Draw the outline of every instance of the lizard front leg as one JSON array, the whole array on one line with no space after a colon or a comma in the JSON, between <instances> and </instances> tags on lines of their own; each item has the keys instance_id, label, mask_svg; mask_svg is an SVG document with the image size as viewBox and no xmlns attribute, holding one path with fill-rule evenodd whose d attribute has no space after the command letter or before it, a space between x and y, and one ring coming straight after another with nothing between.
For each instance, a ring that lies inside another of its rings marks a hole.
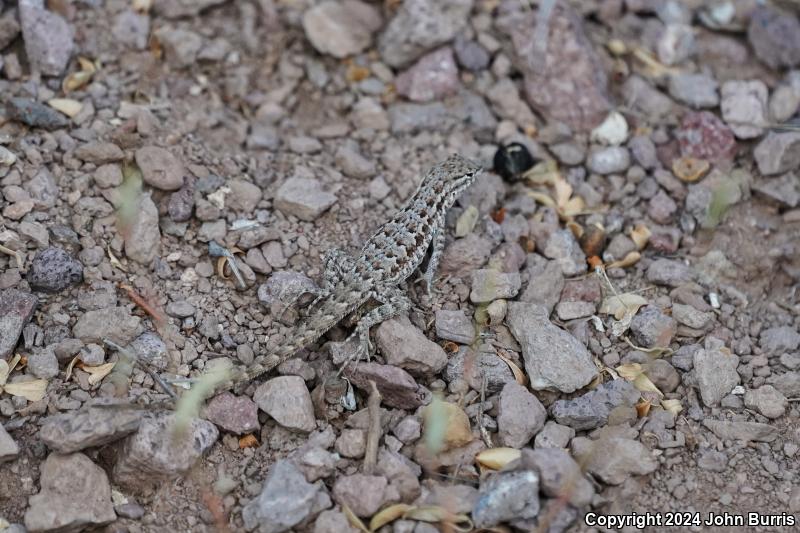
<instances>
[{"instance_id":1,"label":"lizard front leg","mask_svg":"<svg viewBox=\"0 0 800 533\"><path fill-rule=\"evenodd\" d=\"M435 228L433 231L434 233L431 245L431 254L425 271L422 277L422 280L425 285L426 293L430 296L432 285L441 257L444 248L446 235L442 228Z\"/></svg>"}]
</instances>

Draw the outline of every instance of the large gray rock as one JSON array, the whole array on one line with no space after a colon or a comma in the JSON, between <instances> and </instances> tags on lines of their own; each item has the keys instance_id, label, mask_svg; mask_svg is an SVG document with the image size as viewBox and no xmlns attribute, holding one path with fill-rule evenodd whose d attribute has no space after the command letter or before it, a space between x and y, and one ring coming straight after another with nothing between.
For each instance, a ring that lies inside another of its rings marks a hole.
<instances>
[{"instance_id":1,"label":"large gray rock","mask_svg":"<svg viewBox=\"0 0 800 533\"><path fill-rule=\"evenodd\" d=\"M693 363L695 376L701 395L704 404L710 407L718 405L721 399L729 394L734 387L741 381L737 370L739 358L724 347L724 343L718 339L709 336L705 343L705 348L697 351L694 355Z\"/></svg>"},{"instance_id":2,"label":"large gray rock","mask_svg":"<svg viewBox=\"0 0 800 533\"><path fill-rule=\"evenodd\" d=\"M404 0L402 5L381 35L379 41L379 50L384 61L391 67L404 67L427 51L451 40L467 23L467 19L473 5L473 0L441 0L434 2L423 0Z\"/></svg>"},{"instance_id":3,"label":"large gray rock","mask_svg":"<svg viewBox=\"0 0 800 533\"><path fill-rule=\"evenodd\" d=\"M103 344L103 339L109 339L123 346L127 345L139 334L141 319L133 315L124 307L111 307L111 308L89 311L80 316L73 329L73 336L85 343Z\"/></svg>"},{"instance_id":4,"label":"large gray rock","mask_svg":"<svg viewBox=\"0 0 800 533\"><path fill-rule=\"evenodd\" d=\"M343 58L363 51L370 46L372 39L372 34L382 26L382 19L379 11L372 5L356 0L345 0L338 2L328 0L318 4L309 9L304 13L302 21L306 36L317 51L323 54L328 54L338 58Z\"/></svg>"},{"instance_id":5,"label":"large gray rock","mask_svg":"<svg viewBox=\"0 0 800 533\"><path fill-rule=\"evenodd\" d=\"M160 252L160 246L161 236L159 226L159 217L158 210L150 196L146 194L139 197L135 215L125 229L125 244L124 248L126 256L139 263L149 265Z\"/></svg>"},{"instance_id":6,"label":"large gray rock","mask_svg":"<svg viewBox=\"0 0 800 533\"><path fill-rule=\"evenodd\" d=\"M74 32L69 23L56 13L45 9L43 0L20 0L18 4L20 21L28 60L35 69L47 76L59 76L64 70L71 57L74 47Z\"/></svg>"},{"instance_id":7,"label":"large gray rock","mask_svg":"<svg viewBox=\"0 0 800 533\"><path fill-rule=\"evenodd\" d=\"M658 467L658 462L649 449L636 440L616 437L605 438L595 441L582 437L577 437L572 443L575 459L587 470L604 482L613 485L619 485L632 475L644 475L654 472Z\"/></svg>"},{"instance_id":8,"label":"large gray rock","mask_svg":"<svg viewBox=\"0 0 800 533\"><path fill-rule=\"evenodd\" d=\"M113 442L126 436L137 430L144 415L143 411L127 403L111 402L97 402L78 411L60 414L49 417L43 421L38 437L51 449L60 453L72 453L83 449Z\"/></svg>"},{"instance_id":9,"label":"large gray rock","mask_svg":"<svg viewBox=\"0 0 800 533\"><path fill-rule=\"evenodd\" d=\"M80 452L68 455L50 454L41 466L39 483L41 488L39 493L30 497L29 505L24 518L25 527L31 532L61 532L82 531L109 523L116 519L111 496L111 488L105 471Z\"/></svg>"},{"instance_id":10,"label":"large gray rock","mask_svg":"<svg viewBox=\"0 0 800 533\"><path fill-rule=\"evenodd\" d=\"M310 394L303 379L298 376L280 376L263 383L256 389L254 400L260 409L266 412L281 425L287 428L305 432L313 431L316 427L313 405Z\"/></svg>"},{"instance_id":11,"label":"large gray rock","mask_svg":"<svg viewBox=\"0 0 800 533\"><path fill-rule=\"evenodd\" d=\"M539 493L539 477L535 471L529 470L495 473L487 479L481 482L478 497L472 509L472 517L477 528L488 528L507 521L534 518L538 515L540 508Z\"/></svg>"},{"instance_id":12,"label":"large gray rock","mask_svg":"<svg viewBox=\"0 0 800 533\"><path fill-rule=\"evenodd\" d=\"M0 358L5 358L14 351L23 329L30 320L38 303L38 299L35 295L17 290L12 288L0 291Z\"/></svg>"},{"instance_id":13,"label":"large gray rock","mask_svg":"<svg viewBox=\"0 0 800 533\"><path fill-rule=\"evenodd\" d=\"M506 383L500 395L497 420L499 437L503 445L514 448L523 448L543 428L547 417L546 411L540 401L523 386L515 382Z\"/></svg>"},{"instance_id":14,"label":"large gray rock","mask_svg":"<svg viewBox=\"0 0 800 533\"><path fill-rule=\"evenodd\" d=\"M0 463L1 463L13 460L19 455L19 447L18 445L5 429L1 423L0 425Z\"/></svg>"},{"instance_id":15,"label":"large gray rock","mask_svg":"<svg viewBox=\"0 0 800 533\"><path fill-rule=\"evenodd\" d=\"M612 410L619 406L633 407L640 397L640 393L635 389L631 383L623 379L617 379L605 383L581 396L568 400L559 400L554 403L551 410L553 416L558 423L568 426L576 430L586 430L596 428L605 425Z\"/></svg>"},{"instance_id":16,"label":"large gray rock","mask_svg":"<svg viewBox=\"0 0 800 533\"><path fill-rule=\"evenodd\" d=\"M242 511L242 517L247 531L256 530L260 533L278 533L290 530L309 516L312 512L322 491L319 485L308 483L303 474L294 464L286 460L279 460L273 464L265 480L260 495L246 505Z\"/></svg>"},{"instance_id":17,"label":"large gray rock","mask_svg":"<svg viewBox=\"0 0 800 533\"><path fill-rule=\"evenodd\" d=\"M185 427L179 426L174 415L166 413L159 413L144 418L141 422L138 431L124 440L112 473L115 483L133 491L146 492L156 488L161 482L187 472L195 463L217 440L219 433L217 429L212 423L198 419L191 419Z\"/></svg>"},{"instance_id":18,"label":"large gray rock","mask_svg":"<svg viewBox=\"0 0 800 533\"><path fill-rule=\"evenodd\" d=\"M535 390L554 389L567 393L572 392L586 385L597 375L598 371L588 350L574 336L551 323L546 310L538 305L519 302L510 302L508 306L507 321L512 333L521 345L526 371L531 382L531 388Z\"/></svg>"},{"instance_id":19,"label":"large gray rock","mask_svg":"<svg viewBox=\"0 0 800 533\"><path fill-rule=\"evenodd\" d=\"M83 265L60 247L50 247L40 251L35 255L28 272L27 277L30 286L35 290L54 293L62 291L72 285L80 283L83 279Z\"/></svg>"}]
</instances>

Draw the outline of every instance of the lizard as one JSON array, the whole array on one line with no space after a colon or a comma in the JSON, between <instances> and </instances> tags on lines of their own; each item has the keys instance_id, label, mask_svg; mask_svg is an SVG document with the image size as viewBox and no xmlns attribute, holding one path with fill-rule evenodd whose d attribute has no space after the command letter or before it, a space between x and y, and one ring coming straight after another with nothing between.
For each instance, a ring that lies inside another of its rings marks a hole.
<instances>
[{"instance_id":1,"label":"lizard","mask_svg":"<svg viewBox=\"0 0 800 533\"><path fill-rule=\"evenodd\" d=\"M252 366L235 372L230 386L239 387L270 371L302 348L313 343L344 318L360 308L370 300L375 300L379 305L362 316L346 342L357 339L357 352L354 357L369 356L373 349L369 336L370 327L411 309L411 303L400 287L422 264L429 251L430 256L422 279L428 294L445 245L445 217L459 196L472 184L482 171L480 166L462 156L452 155L443 161L433 166L424 176L416 191L396 214L369 238L355 257L337 248L327 251L323 257L324 269L322 287L316 291L316 298L307 317L290 335L286 341L266 355L260 356Z\"/></svg>"}]
</instances>

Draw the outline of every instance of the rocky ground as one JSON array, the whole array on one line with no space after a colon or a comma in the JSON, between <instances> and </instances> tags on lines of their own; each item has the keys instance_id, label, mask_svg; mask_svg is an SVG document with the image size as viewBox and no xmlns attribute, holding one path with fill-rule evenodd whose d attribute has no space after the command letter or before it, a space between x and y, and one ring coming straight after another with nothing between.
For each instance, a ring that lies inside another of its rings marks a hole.
<instances>
[{"instance_id":1,"label":"rocky ground","mask_svg":"<svg viewBox=\"0 0 800 533\"><path fill-rule=\"evenodd\" d=\"M708 516L761 515L736 531L791 531L800 520L800 114L800 10L797 2L634 0L388 0L384 2L287 0L21 0L0 2L0 84L4 106L0 137L0 531L315 531L604 531L608 515L681 512L650 531L730 531L729 527L695 524ZM426 168L454 151L483 163L487 170L448 217L448 243L431 296L413 279L406 285L415 309L372 330L377 356L337 374L350 324L346 323L244 390L204 397L231 365L248 366L282 341L304 317L308 299L286 309L286 295L320 282L322 253L333 246L353 251L412 194Z\"/></svg>"}]
</instances>

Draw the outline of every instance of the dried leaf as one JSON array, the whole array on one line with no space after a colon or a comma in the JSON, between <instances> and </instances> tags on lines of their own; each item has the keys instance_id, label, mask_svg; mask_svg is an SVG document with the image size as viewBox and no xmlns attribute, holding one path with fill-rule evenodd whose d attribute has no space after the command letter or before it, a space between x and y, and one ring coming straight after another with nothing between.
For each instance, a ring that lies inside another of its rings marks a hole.
<instances>
[{"instance_id":1,"label":"dried leaf","mask_svg":"<svg viewBox=\"0 0 800 533\"><path fill-rule=\"evenodd\" d=\"M558 165L556 161L552 160L545 160L535 165L524 173L523 177L535 185L553 184L559 176Z\"/></svg>"},{"instance_id":2,"label":"dried leaf","mask_svg":"<svg viewBox=\"0 0 800 533\"><path fill-rule=\"evenodd\" d=\"M375 514L370 521L369 528L370 531L375 531L381 527L403 517L405 513L412 509L412 506L400 503L389 506Z\"/></svg>"},{"instance_id":3,"label":"dried leaf","mask_svg":"<svg viewBox=\"0 0 800 533\"><path fill-rule=\"evenodd\" d=\"M673 173L682 181L691 183L697 181L705 175L710 169L710 164L707 160L688 157L681 157L681 158L674 160L672 166Z\"/></svg>"},{"instance_id":4,"label":"dried leaf","mask_svg":"<svg viewBox=\"0 0 800 533\"><path fill-rule=\"evenodd\" d=\"M32 402L36 402L40 400L44 397L48 383L47 380L39 379L30 381L14 383L10 383L3 386L3 390L11 395L23 397Z\"/></svg>"},{"instance_id":5,"label":"dried leaf","mask_svg":"<svg viewBox=\"0 0 800 533\"><path fill-rule=\"evenodd\" d=\"M517 449L508 447L499 447L484 450L478 453L475 458L476 462L482 466L494 470L499 470L513 461L521 458L521 451Z\"/></svg>"},{"instance_id":6,"label":"dried leaf","mask_svg":"<svg viewBox=\"0 0 800 533\"><path fill-rule=\"evenodd\" d=\"M637 363L622 364L615 369L619 375L621 377L631 382L638 391L643 392L651 392L656 394L660 397L663 397L663 393L656 387L645 373L641 365Z\"/></svg>"},{"instance_id":7,"label":"dried leaf","mask_svg":"<svg viewBox=\"0 0 800 533\"><path fill-rule=\"evenodd\" d=\"M369 68L359 65L351 64L347 69L346 74L346 78L348 82L355 83L362 81L366 79L370 76L370 72Z\"/></svg>"},{"instance_id":8,"label":"dried leaf","mask_svg":"<svg viewBox=\"0 0 800 533\"><path fill-rule=\"evenodd\" d=\"M635 406L637 411L637 415L640 419L645 416L649 413L651 406L650 401L646 400L640 400Z\"/></svg>"},{"instance_id":9,"label":"dried leaf","mask_svg":"<svg viewBox=\"0 0 800 533\"><path fill-rule=\"evenodd\" d=\"M623 337L623 340L630 346L636 350L644 352L656 357L663 355L668 355L673 353L673 350L668 347L656 347L648 348L642 347L635 345L628 337Z\"/></svg>"},{"instance_id":10,"label":"dried leaf","mask_svg":"<svg viewBox=\"0 0 800 533\"><path fill-rule=\"evenodd\" d=\"M98 383L111 372L116 364L116 362L95 366L89 366L82 363L78 366L82 370L90 374L88 381L89 385L94 385Z\"/></svg>"},{"instance_id":11,"label":"dried leaf","mask_svg":"<svg viewBox=\"0 0 800 533\"><path fill-rule=\"evenodd\" d=\"M603 267L603 263L602 259L598 256L592 256L587 259L587 261L590 267L594 270L595 270L600 267L601 268Z\"/></svg>"},{"instance_id":12,"label":"dried leaf","mask_svg":"<svg viewBox=\"0 0 800 533\"><path fill-rule=\"evenodd\" d=\"M630 363L617 366L615 370L621 378L631 381L635 379L644 372L643 371L640 363Z\"/></svg>"},{"instance_id":13,"label":"dried leaf","mask_svg":"<svg viewBox=\"0 0 800 533\"><path fill-rule=\"evenodd\" d=\"M252 447L258 447L259 443L256 437L252 434L247 434L239 439L239 448L242 449Z\"/></svg>"},{"instance_id":14,"label":"dried leaf","mask_svg":"<svg viewBox=\"0 0 800 533\"><path fill-rule=\"evenodd\" d=\"M71 118L73 118L79 114L84 105L78 101L73 99L61 98L54 98L47 101L47 104L54 109Z\"/></svg>"},{"instance_id":15,"label":"dried leaf","mask_svg":"<svg viewBox=\"0 0 800 533\"><path fill-rule=\"evenodd\" d=\"M456 237L464 237L473 231L479 219L479 211L474 205L469 205L458 218L456 225Z\"/></svg>"},{"instance_id":16,"label":"dried leaf","mask_svg":"<svg viewBox=\"0 0 800 533\"><path fill-rule=\"evenodd\" d=\"M666 410L672 413L673 415L677 416L683 409L680 399L667 399L661 401L661 406Z\"/></svg>"},{"instance_id":17,"label":"dried leaf","mask_svg":"<svg viewBox=\"0 0 800 533\"><path fill-rule=\"evenodd\" d=\"M505 207L502 207L497 210L491 214L492 219L497 223L501 225L504 220L507 213L507 212Z\"/></svg>"},{"instance_id":18,"label":"dried leaf","mask_svg":"<svg viewBox=\"0 0 800 533\"><path fill-rule=\"evenodd\" d=\"M81 70L71 73L65 77L62 83L62 89L65 94L79 89L87 85L92 78L97 69L96 65L90 60L84 57L79 57L78 62Z\"/></svg>"},{"instance_id":19,"label":"dried leaf","mask_svg":"<svg viewBox=\"0 0 800 533\"><path fill-rule=\"evenodd\" d=\"M133 10L143 14L149 12L153 4L153 0L132 0L132 6L131 6Z\"/></svg>"},{"instance_id":20,"label":"dried leaf","mask_svg":"<svg viewBox=\"0 0 800 533\"><path fill-rule=\"evenodd\" d=\"M534 191L531 191L527 194L538 202L548 207L556 208L556 204L554 200L549 196L543 193Z\"/></svg>"},{"instance_id":21,"label":"dried leaf","mask_svg":"<svg viewBox=\"0 0 800 533\"><path fill-rule=\"evenodd\" d=\"M4 359L0 359L0 387L2 387L6 382L11 371L11 367Z\"/></svg>"},{"instance_id":22,"label":"dried leaf","mask_svg":"<svg viewBox=\"0 0 800 533\"><path fill-rule=\"evenodd\" d=\"M499 353L496 355L503 360L509 367L513 374L517 383L523 386L527 384L527 379L523 371L509 358Z\"/></svg>"},{"instance_id":23,"label":"dried leaf","mask_svg":"<svg viewBox=\"0 0 800 533\"><path fill-rule=\"evenodd\" d=\"M644 224L638 224L630 231L630 237L635 244L638 250L643 250L647 244L648 240L652 234L648 227Z\"/></svg>"},{"instance_id":24,"label":"dried leaf","mask_svg":"<svg viewBox=\"0 0 800 533\"><path fill-rule=\"evenodd\" d=\"M74 367L80 359L80 355L75 355L72 359L68 365L65 372L65 381L67 381L71 378L73 369Z\"/></svg>"},{"instance_id":25,"label":"dried leaf","mask_svg":"<svg viewBox=\"0 0 800 533\"><path fill-rule=\"evenodd\" d=\"M127 273L127 269L112 252L109 245L107 248L107 253L109 257L110 262L112 266L121 270Z\"/></svg>"},{"instance_id":26,"label":"dried leaf","mask_svg":"<svg viewBox=\"0 0 800 533\"><path fill-rule=\"evenodd\" d=\"M634 315L641 307L648 304L648 300L638 294L632 293L623 293L608 296L603 300L598 311L599 313L612 315L618 320L622 320L626 313L630 313Z\"/></svg>"},{"instance_id":27,"label":"dried leaf","mask_svg":"<svg viewBox=\"0 0 800 533\"><path fill-rule=\"evenodd\" d=\"M637 262L638 262L642 255L637 251L632 251L627 254L622 260L611 262L613 263L608 264L606 268L623 268L631 266Z\"/></svg>"},{"instance_id":28,"label":"dried leaf","mask_svg":"<svg viewBox=\"0 0 800 533\"><path fill-rule=\"evenodd\" d=\"M351 526L355 528L364 533L372 533L366 527L359 517L355 515L351 509L345 504L342 504L342 510Z\"/></svg>"},{"instance_id":29,"label":"dried leaf","mask_svg":"<svg viewBox=\"0 0 800 533\"><path fill-rule=\"evenodd\" d=\"M457 531L470 531L473 527L472 523L468 516L464 514L456 514L441 506L422 506L415 507L408 511L403 517L407 519L433 523L445 523ZM462 526L458 527L459 523Z\"/></svg>"}]
</instances>

